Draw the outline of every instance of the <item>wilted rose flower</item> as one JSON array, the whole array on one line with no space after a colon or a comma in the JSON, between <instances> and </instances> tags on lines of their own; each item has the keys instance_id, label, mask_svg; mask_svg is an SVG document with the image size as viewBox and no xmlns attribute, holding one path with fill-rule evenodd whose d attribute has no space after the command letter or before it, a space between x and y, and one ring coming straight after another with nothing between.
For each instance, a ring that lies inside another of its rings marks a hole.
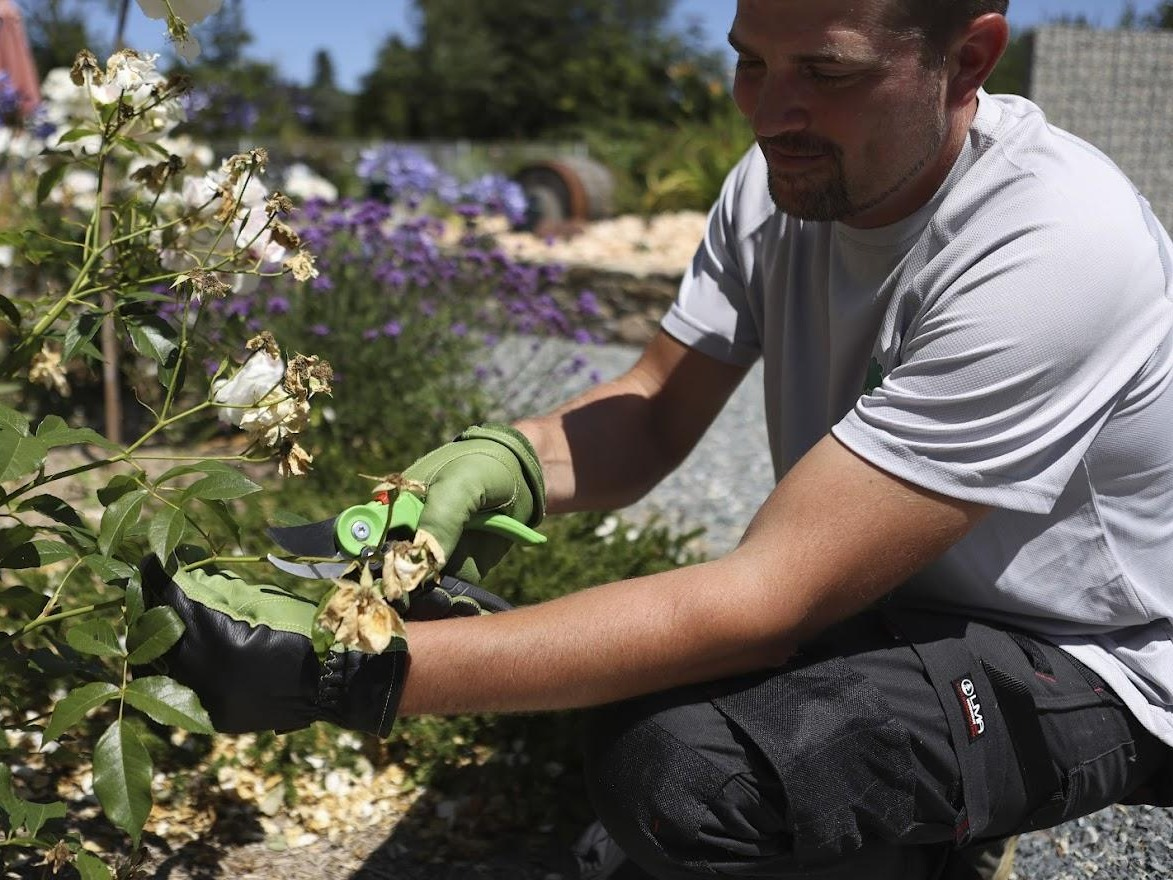
<instances>
[{"instance_id":1,"label":"wilted rose flower","mask_svg":"<svg viewBox=\"0 0 1173 880\"><path fill-rule=\"evenodd\" d=\"M29 381L57 391L62 396L70 396L70 387L61 360L61 352L46 345L42 350L34 355L29 368L28 377Z\"/></svg>"},{"instance_id":2,"label":"wilted rose flower","mask_svg":"<svg viewBox=\"0 0 1173 880\"><path fill-rule=\"evenodd\" d=\"M296 399L303 400L314 394L321 393L330 394L334 373L329 363L321 360L316 356L297 354L290 361L285 374L284 386Z\"/></svg>"},{"instance_id":3,"label":"wilted rose flower","mask_svg":"<svg viewBox=\"0 0 1173 880\"><path fill-rule=\"evenodd\" d=\"M239 427L251 408L258 406L268 396L279 390L285 373L285 365L282 359L265 350L256 350L231 379L222 379L213 384L212 402L221 405L219 419ZM282 391L281 397L286 397Z\"/></svg>"},{"instance_id":4,"label":"wilted rose flower","mask_svg":"<svg viewBox=\"0 0 1173 880\"><path fill-rule=\"evenodd\" d=\"M287 441L279 451L278 472L283 477L298 477L307 475L314 457L295 442Z\"/></svg>"},{"instance_id":5,"label":"wilted rose flower","mask_svg":"<svg viewBox=\"0 0 1173 880\"><path fill-rule=\"evenodd\" d=\"M198 23L219 11L224 0L170 0L170 11L190 25ZM168 5L161 0L137 0L139 6L148 18L159 20L167 18L169 14Z\"/></svg>"},{"instance_id":6,"label":"wilted rose flower","mask_svg":"<svg viewBox=\"0 0 1173 880\"><path fill-rule=\"evenodd\" d=\"M318 624L334 634L337 641L345 646L376 655L385 651L394 636L406 639L406 630L400 617L375 590L369 568L364 567L359 583L349 580L336 580L337 590L320 615Z\"/></svg>"},{"instance_id":7,"label":"wilted rose flower","mask_svg":"<svg viewBox=\"0 0 1173 880\"><path fill-rule=\"evenodd\" d=\"M315 267L313 255L302 249L284 261L285 268L289 269L296 280L301 281L307 281L319 277L319 270Z\"/></svg>"},{"instance_id":8,"label":"wilted rose flower","mask_svg":"<svg viewBox=\"0 0 1173 880\"><path fill-rule=\"evenodd\" d=\"M300 401L292 397L282 388L262 399L255 407L245 410L239 422L239 427L251 436L252 440L272 449L280 448L292 435L300 433L309 422L310 406L308 401Z\"/></svg>"},{"instance_id":9,"label":"wilted rose flower","mask_svg":"<svg viewBox=\"0 0 1173 880\"><path fill-rule=\"evenodd\" d=\"M385 556L383 564L383 594L390 601L395 601L437 575L445 563L445 555L437 540L425 530L418 529L412 542L404 541L393 542Z\"/></svg>"}]
</instances>

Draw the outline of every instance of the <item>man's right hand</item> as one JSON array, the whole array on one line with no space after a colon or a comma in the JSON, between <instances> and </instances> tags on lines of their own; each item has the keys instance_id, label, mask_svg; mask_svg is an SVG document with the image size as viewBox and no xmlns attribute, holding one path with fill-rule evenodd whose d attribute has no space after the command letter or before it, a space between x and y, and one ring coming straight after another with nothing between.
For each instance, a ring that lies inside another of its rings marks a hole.
<instances>
[{"instance_id":1,"label":"man's right hand","mask_svg":"<svg viewBox=\"0 0 1173 880\"><path fill-rule=\"evenodd\" d=\"M464 580L479 583L510 547L510 541L506 538L480 531L465 531L470 518L476 513L502 513L530 526L536 526L543 518L545 506L545 487L541 466L530 442L517 430L502 424L485 424L468 428L453 441L423 456L402 473L404 477L423 484L426 490L425 501L417 531L431 534L445 555L444 570Z\"/></svg>"}]
</instances>

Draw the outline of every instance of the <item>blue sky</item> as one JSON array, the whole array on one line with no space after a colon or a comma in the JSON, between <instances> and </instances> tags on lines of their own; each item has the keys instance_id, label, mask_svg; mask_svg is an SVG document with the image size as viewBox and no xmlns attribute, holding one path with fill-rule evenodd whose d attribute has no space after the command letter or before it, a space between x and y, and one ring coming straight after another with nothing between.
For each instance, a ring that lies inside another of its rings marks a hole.
<instances>
[{"instance_id":1,"label":"blue sky","mask_svg":"<svg viewBox=\"0 0 1173 880\"><path fill-rule=\"evenodd\" d=\"M318 0L244 0L246 21L255 38L251 54L276 63L288 78L304 82L309 76L311 59L316 49L325 48L332 54L341 87L351 89L372 65L376 50L388 34L399 33L410 39L412 32L409 0L333 0L325 5ZM1085 15L1092 24L1105 27L1117 25L1127 0L1011 0L1009 17L1013 27L1027 28L1063 15ZM676 23L699 22L708 43L715 48L728 49L725 38L736 7L736 0L677 0ZM134 3L128 28L128 44L143 51L166 51L163 23L146 19ZM1136 0L1135 6L1141 14L1154 9L1160 0ZM110 20L94 21L95 31L103 27L114 29ZM470 0L470 2L494 2L490 0Z\"/></svg>"}]
</instances>

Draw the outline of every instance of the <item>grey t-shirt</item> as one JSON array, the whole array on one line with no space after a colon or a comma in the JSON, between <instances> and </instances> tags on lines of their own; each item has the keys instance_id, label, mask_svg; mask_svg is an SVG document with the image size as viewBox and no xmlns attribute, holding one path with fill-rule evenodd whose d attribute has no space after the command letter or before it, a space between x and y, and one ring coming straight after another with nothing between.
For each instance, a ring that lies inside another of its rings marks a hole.
<instances>
[{"instance_id":1,"label":"grey t-shirt","mask_svg":"<svg viewBox=\"0 0 1173 880\"><path fill-rule=\"evenodd\" d=\"M891 474L947 496L989 504L995 510L930 568L901 589L910 596L949 603L964 612L1001 619L1047 636L1101 674L1149 730L1173 745L1173 244L1135 188L1107 158L1086 143L1048 125L1040 110L1024 99L983 94L965 147L946 183L924 209L892 226L868 230L796 220L778 212L767 193L765 161L755 146L732 172L711 214L707 233L662 327L683 342L728 363L746 365L764 357L765 412L777 478L829 431L856 453Z\"/></svg>"}]
</instances>

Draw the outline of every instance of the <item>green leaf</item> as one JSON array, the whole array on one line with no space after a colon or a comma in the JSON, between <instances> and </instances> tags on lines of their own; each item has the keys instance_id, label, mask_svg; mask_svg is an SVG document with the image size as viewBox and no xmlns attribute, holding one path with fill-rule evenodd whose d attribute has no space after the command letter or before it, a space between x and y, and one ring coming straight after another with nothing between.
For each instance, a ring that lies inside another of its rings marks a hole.
<instances>
[{"instance_id":1,"label":"green leaf","mask_svg":"<svg viewBox=\"0 0 1173 880\"><path fill-rule=\"evenodd\" d=\"M0 557L12 552L31 540L37 532L31 527L22 523L0 531Z\"/></svg>"},{"instance_id":2,"label":"green leaf","mask_svg":"<svg viewBox=\"0 0 1173 880\"><path fill-rule=\"evenodd\" d=\"M93 770L93 788L107 818L130 835L136 848L152 804L151 790L152 764L149 754L133 730L125 722L118 720L99 739L94 751Z\"/></svg>"},{"instance_id":3,"label":"green leaf","mask_svg":"<svg viewBox=\"0 0 1173 880\"><path fill-rule=\"evenodd\" d=\"M18 585L0 591L0 606L15 611L29 618L34 617L42 611L48 601L47 597L23 585Z\"/></svg>"},{"instance_id":4,"label":"green leaf","mask_svg":"<svg viewBox=\"0 0 1173 880\"><path fill-rule=\"evenodd\" d=\"M42 494L21 500L14 508L19 512L33 511L64 526L66 532L78 542L90 549L94 546L96 535L72 506L58 497L47 494Z\"/></svg>"},{"instance_id":5,"label":"green leaf","mask_svg":"<svg viewBox=\"0 0 1173 880\"><path fill-rule=\"evenodd\" d=\"M100 328L102 321L102 316L94 312L82 312L73 319L67 328L64 340L62 354L62 362L68 361L89 345Z\"/></svg>"},{"instance_id":6,"label":"green leaf","mask_svg":"<svg viewBox=\"0 0 1173 880\"><path fill-rule=\"evenodd\" d=\"M114 450L120 448L91 428L71 428L59 415L49 415L37 426L36 437L49 449L65 446L83 444L97 445L109 450Z\"/></svg>"},{"instance_id":7,"label":"green leaf","mask_svg":"<svg viewBox=\"0 0 1173 880\"><path fill-rule=\"evenodd\" d=\"M127 645L129 652L128 660L131 665L141 665L156 659L168 651L183 634L185 627L179 616L171 607L155 607L145 612L128 630Z\"/></svg>"},{"instance_id":8,"label":"green leaf","mask_svg":"<svg viewBox=\"0 0 1173 880\"><path fill-rule=\"evenodd\" d=\"M51 191L60 181L68 169L70 163L62 162L54 165L40 175L37 186L36 193L36 202L39 204L45 201Z\"/></svg>"},{"instance_id":9,"label":"green leaf","mask_svg":"<svg viewBox=\"0 0 1173 880\"><path fill-rule=\"evenodd\" d=\"M139 489L123 495L107 507L103 514L99 530L99 549L103 555L109 555L118 545L129 528L138 521L147 494L146 490Z\"/></svg>"},{"instance_id":10,"label":"green leaf","mask_svg":"<svg viewBox=\"0 0 1173 880\"><path fill-rule=\"evenodd\" d=\"M50 720L43 734L43 743L55 740L66 730L77 724L91 711L119 695L120 691L115 685L105 682L92 682L74 689L55 704Z\"/></svg>"},{"instance_id":11,"label":"green leaf","mask_svg":"<svg viewBox=\"0 0 1173 880\"><path fill-rule=\"evenodd\" d=\"M165 387L173 389L173 394L178 395L183 389L186 383L188 359L176 357L171 365L164 364L160 367L159 376L161 384Z\"/></svg>"},{"instance_id":12,"label":"green leaf","mask_svg":"<svg viewBox=\"0 0 1173 880\"><path fill-rule=\"evenodd\" d=\"M22 436L27 436L30 431L30 421L27 416L6 406L0 405L0 427L4 427L12 429Z\"/></svg>"},{"instance_id":13,"label":"green leaf","mask_svg":"<svg viewBox=\"0 0 1173 880\"><path fill-rule=\"evenodd\" d=\"M10 829L24 827L28 833L28 838L34 838L47 820L55 818L63 818L65 814L65 805L62 801L44 804L27 801L16 795L12 786L11 772L8 766L0 765L0 808L8 815Z\"/></svg>"},{"instance_id":14,"label":"green leaf","mask_svg":"<svg viewBox=\"0 0 1173 880\"><path fill-rule=\"evenodd\" d=\"M224 471L211 473L191 485L186 491L187 496L204 500L233 500L260 491L262 487L238 472L230 469Z\"/></svg>"},{"instance_id":15,"label":"green leaf","mask_svg":"<svg viewBox=\"0 0 1173 880\"><path fill-rule=\"evenodd\" d=\"M144 612L145 607L139 573L135 571L133 580L126 585L125 600L125 618L128 626L134 626Z\"/></svg>"},{"instance_id":16,"label":"green leaf","mask_svg":"<svg viewBox=\"0 0 1173 880\"><path fill-rule=\"evenodd\" d=\"M127 702L161 724L178 727L191 732L209 734L215 733L210 720L194 691L165 676L149 676L144 678L137 678L126 688L125 697Z\"/></svg>"},{"instance_id":17,"label":"green leaf","mask_svg":"<svg viewBox=\"0 0 1173 880\"><path fill-rule=\"evenodd\" d=\"M174 328L164 320L150 316L135 316L132 321L130 317L125 318L127 330L135 348L139 353L151 358L163 366L169 368L174 366L174 359L178 353L178 347L175 341L177 334Z\"/></svg>"},{"instance_id":18,"label":"green leaf","mask_svg":"<svg viewBox=\"0 0 1173 880\"><path fill-rule=\"evenodd\" d=\"M37 803L24 801L25 812L24 823L30 837L35 838L47 820L64 818L66 814L66 806L64 802Z\"/></svg>"},{"instance_id":19,"label":"green leaf","mask_svg":"<svg viewBox=\"0 0 1173 880\"><path fill-rule=\"evenodd\" d=\"M200 503L210 511L236 542L240 544L242 536L241 526L232 514L227 504L223 501L200 499Z\"/></svg>"},{"instance_id":20,"label":"green leaf","mask_svg":"<svg viewBox=\"0 0 1173 880\"><path fill-rule=\"evenodd\" d=\"M186 518L182 509L167 507L151 520L148 530L148 542L152 551L162 561L167 559L181 539L186 528Z\"/></svg>"},{"instance_id":21,"label":"green leaf","mask_svg":"<svg viewBox=\"0 0 1173 880\"><path fill-rule=\"evenodd\" d=\"M66 132L58 137L58 143L61 144L69 143L89 137L100 136L101 132L94 129L83 127L77 127Z\"/></svg>"},{"instance_id":22,"label":"green leaf","mask_svg":"<svg viewBox=\"0 0 1173 880\"><path fill-rule=\"evenodd\" d=\"M122 561L105 556L96 554L84 557L83 562L99 579L106 583L118 585L119 581L126 581L133 578L137 575L137 570L129 564Z\"/></svg>"},{"instance_id":23,"label":"green leaf","mask_svg":"<svg viewBox=\"0 0 1173 880\"><path fill-rule=\"evenodd\" d=\"M25 543L0 557L0 569L32 569L39 568L76 556L76 551L69 545L62 542L38 539Z\"/></svg>"},{"instance_id":24,"label":"green leaf","mask_svg":"<svg viewBox=\"0 0 1173 880\"><path fill-rule=\"evenodd\" d=\"M178 465L167 470L155 479L155 485L160 485L178 477L201 472L201 469L193 465Z\"/></svg>"},{"instance_id":25,"label":"green leaf","mask_svg":"<svg viewBox=\"0 0 1173 880\"><path fill-rule=\"evenodd\" d=\"M85 850L78 850L74 864L82 880L112 880L112 875L109 868L95 855Z\"/></svg>"},{"instance_id":26,"label":"green leaf","mask_svg":"<svg viewBox=\"0 0 1173 880\"><path fill-rule=\"evenodd\" d=\"M113 627L107 620L91 619L68 630L65 636L68 645L81 653L110 658L123 656L124 652Z\"/></svg>"},{"instance_id":27,"label":"green leaf","mask_svg":"<svg viewBox=\"0 0 1173 880\"><path fill-rule=\"evenodd\" d=\"M0 312L3 316L15 329L19 330L22 320L21 313L14 303L6 296L0 295Z\"/></svg>"},{"instance_id":28,"label":"green leaf","mask_svg":"<svg viewBox=\"0 0 1173 880\"><path fill-rule=\"evenodd\" d=\"M133 491L139 489L139 485L135 478L126 474L118 474L111 478L105 487L97 491L97 496L100 503L107 507L113 504L116 500Z\"/></svg>"},{"instance_id":29,"label":"green leaf","mask_svg":"<svg viewBox=\"0 0 1173 880\"><path fill-rule=\"evenodd\" d=\"M0 428L0 482L14 480L37 471L43 465L47 450L39 440L5 426Z\"/></svg>"},{"instance_id":30,"label":"green leaf","mask_svg":"<svg viewBox=\"0 0 1173 880\"><path fill-rule=\"evenodd\" d=\"M9 824L12 829L24 826L24 801L17 797L12 788L11 781L11 771L7 765L0 764L0 808L9 816Z\"/></svg>"}]
</instances>

